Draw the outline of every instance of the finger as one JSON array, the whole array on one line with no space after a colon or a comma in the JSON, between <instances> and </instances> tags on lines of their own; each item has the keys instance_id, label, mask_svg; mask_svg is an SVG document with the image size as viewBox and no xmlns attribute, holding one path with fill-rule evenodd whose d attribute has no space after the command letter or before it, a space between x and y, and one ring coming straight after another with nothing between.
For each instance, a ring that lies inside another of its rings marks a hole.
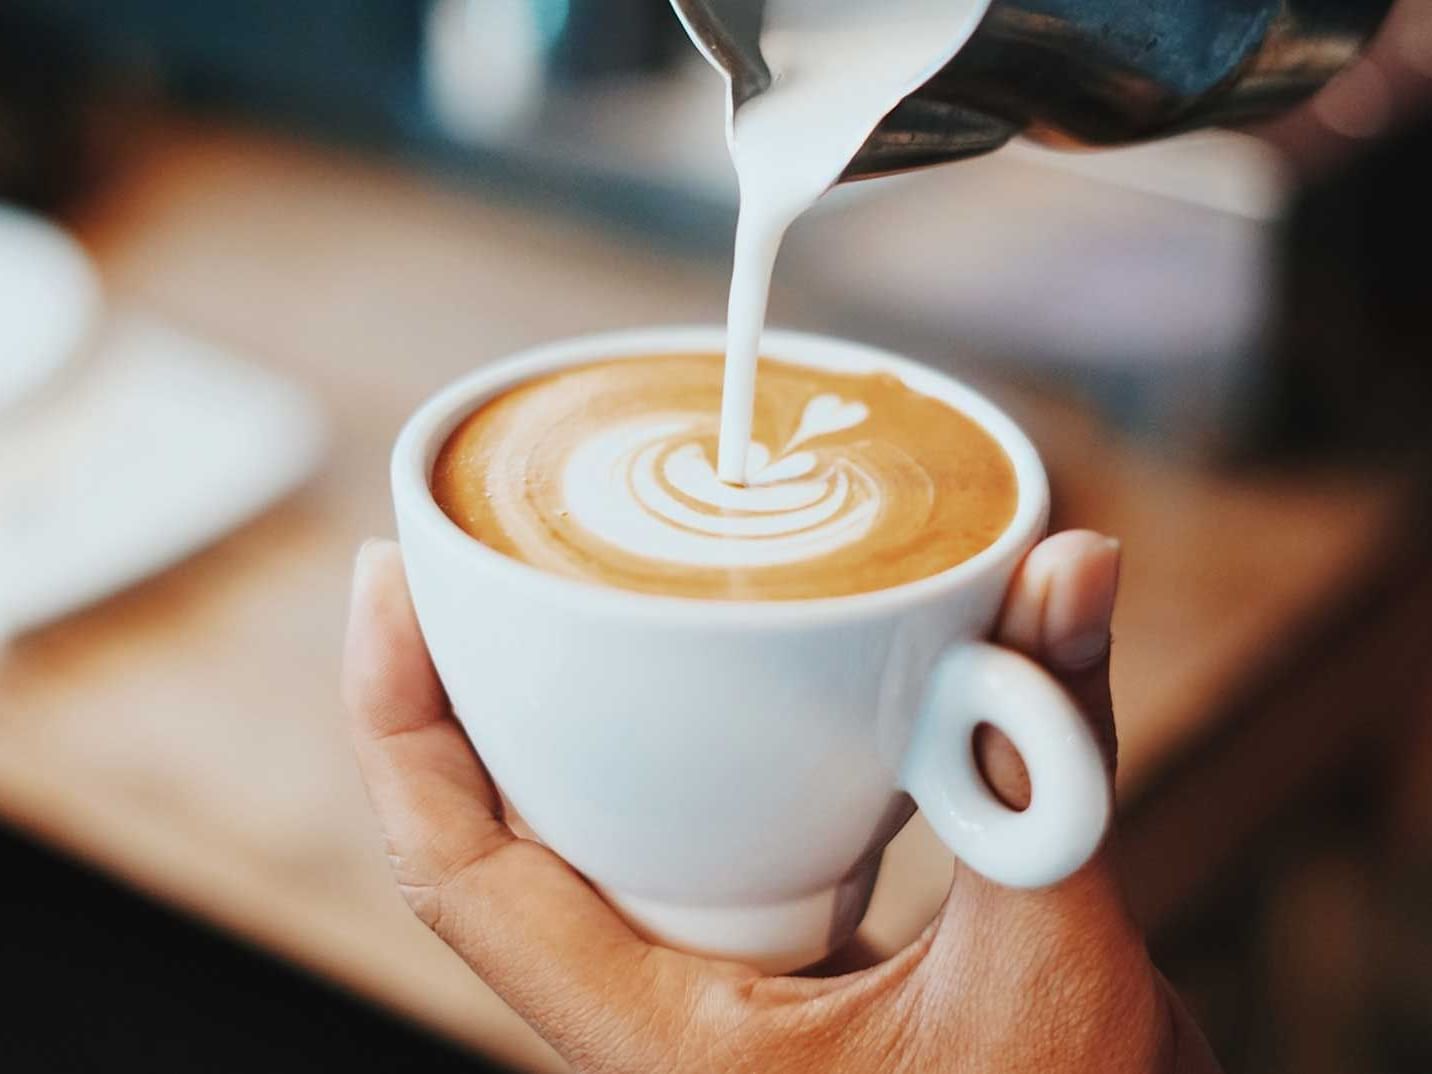
<instances>
[{"instance_id":1,"label":"finger","mask_svg":"<svg viewBox=\"0 0 1432 1074\"><path fill-rule=\"evenodd\" d=\"M643 942L575 871L539 844L517 838L502 820L496 792L452 714L424 646L407 591L397 546L388 541L366 544L357 563L345 658L344 689L355 751L402 890L418 915L569 1060L643 1036L640 1022L685 1019L694 989L667 986L678 957Z\"/></svg>"},{"instance_id":2,"label":"finger","mask_svg":"<svg viewBox=\"0 0 1432 1074\"><path fill-rule=\"evenodd\" d=\"M889 963L908 966L916 993L980 996L975 1023L1022 1027L1051 1008L1106 1011L1114 1027L1142 1025L1144 1012L1158 997L1149 984L1142 938L1127 909L1107 843L1087 865L1052 887L1034 890L1008 889L959 864L945 906L930 928ZM1110 622L1118 580L1118 544L1091 532L1074 532L1051 537L1029 554L1013 581L995 633L996 641L1031 656L1072 691L1095 731L1112 746L1112 718L1107 687ZM981 736L975 749L990 788L1012 808L1025 808L1030 800L1028 775L1009 741L998 733Z\"/></svg>"},{"instance_id":3,"label":"finger","mask_svg":"<svg viewBox=\"0 0 1432 1074\"><path fill-rule=\"evenodd\" d=\"M937 982L960 970L1004 974L1011 995L1033 995L1051 986L1047 973L1049 965L1066 965L1071 978L1094 988L1115 1011L1149 1002L1148 980L1134 971L1145 964L1142 936L1130 916L1107 844L1087 866L1051 888L1030 891L1006 889L963 867L959 870L920 973ZM1030 552L1011 586L995 635L996 640L1035 659L1069 689L1104 748L1112 768L1115 754L1114 724L1109 689L1111 623L1119 579L1120 549L1117 542L1092 532L1074 531L1051 537ZM1013 746L998 732L982 736L976 746L981 768L994 792L1014 808L1024 808L1030 801L1029 778Z\"/></svg>"},{"instance_id":4,"label":"finger","mask_svg":"<svg viewBox=\"0 0 1432 1074\"><path fill-rule=\"evenodd\" d=\"M998 640L1031 656L1065 679L1076 678L1106 661L1110 649L1112 615L1117 591L1121 553L1118 541L1089 531L1068 531L1048 538L1030 552L1012 582L996 632Z\"/></svg>"},{"instance_id":5,"label":"finger","mask_svg":"<svg viewBox=\"0 0 1432 1074\"><path fill-rule=\"evenodd\" d=\"M995 638L1041 663L1069 689L1088 719L1111 765L1115 762L1116 744L1108 675L1112 613L1117 590L1120 559L1119 543L1087 531L1070 531L1048 539L1030 553L1011 584ZM1030 801L1029 777L1016 751L1004 734L985 726L976 734L975 751L982 773L998 797L1012 808L1025 808Z\"/></svg>"}]
</instances>

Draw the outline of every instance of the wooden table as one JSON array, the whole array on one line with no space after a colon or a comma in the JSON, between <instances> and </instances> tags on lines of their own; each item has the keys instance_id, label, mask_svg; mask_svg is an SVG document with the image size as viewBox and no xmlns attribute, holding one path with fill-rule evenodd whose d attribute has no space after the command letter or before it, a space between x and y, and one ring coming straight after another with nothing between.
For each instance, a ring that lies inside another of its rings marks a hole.
<instances>
[{"instance_id":1,"label":"wooden table","mask_svg":"<svg viewBox=\"0 0 1432 1074\"><path fill-rule=\"evenodd\" d=\"M457 192L382 164L253 135L166 127L137 147L131 167L73 219L118 302L155 311L300 381L324 403L333 425L332 460L311 487L212 550L104 605L21 640L0 669L0 814L150 892L492 1055L535 1070L560 1070L558 1059L406 912L392 888L342 732L336 685L350 561L361 537L390 532L385 456L401 421L428 392L475 365L537 340L622 326L720 319L722 268L651 251L641 240L585 228L550 214ZM1131 885L1141 913L1155 926L1188 903L1254 827L1323 770L1365 723L1355 713L1319 714L1322 676L1339 675L1344 698L1370 675L1394 691L1411 664L1396 644L1397 618L1432 606L1425 582L1390 585L1412 499L1406 482L1323 470L1256 477L1219 475L1134 451L1076 410L1024 398L1010 400L1051 461L1061 523L1093 526L1124 538L1128 565L1117 624L1116 690L1124 743L1120 782ZM867 931L889 948L929 919L945 890L950 861L918 821L893 848ZM819 328L822 315L787 286L774 299L779 321ZM1352 628L1363 652L1349 667L1334 656ZM1328 649L1316 675L1299 656Z\"/></svg>"}]
</instances>

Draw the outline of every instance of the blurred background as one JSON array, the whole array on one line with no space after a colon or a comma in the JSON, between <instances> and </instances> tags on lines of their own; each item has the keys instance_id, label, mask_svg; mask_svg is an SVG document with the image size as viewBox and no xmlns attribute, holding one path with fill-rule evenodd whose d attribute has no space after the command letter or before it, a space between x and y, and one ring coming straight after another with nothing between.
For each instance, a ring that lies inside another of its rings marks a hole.
<instances>
[{"instance_id":1,"label":"blurred background","mask_svg":"<svg viewBox=\"0 0 1432 1074\"><path fill-rule=\"evenodd\" d=\"M0 876L0 950L13 987L0 1027L8 1071L88 1070L125 1062L152 1070L554 1070L559 1061L400 906L343 739L336 687L347 574L360 539L391 532L384 462L397 428L420 399L463 372L530 342L620 326L722 319L735 208L719 81L691 50L665 0L106 0L0 0ZM1122 537L1128 564L1116 623L1121 805L1128 882L1163 969L1190 999L1230 1071L1426 1073L1432 1059L1432 536L1428 523L1432 389L1432 2L1404 0L1368 55L1312 105L1270 126L1096 154L1058 154L1028 145L922 174L841 188L795 230L777 275L772 320L898 348L982 384L1029 427L1051 467L1059 526L1090 526ZM950 878L950 859L917 820L891 850L865 936L891 951L930 919Z\"/></svg>"}]
</instances>

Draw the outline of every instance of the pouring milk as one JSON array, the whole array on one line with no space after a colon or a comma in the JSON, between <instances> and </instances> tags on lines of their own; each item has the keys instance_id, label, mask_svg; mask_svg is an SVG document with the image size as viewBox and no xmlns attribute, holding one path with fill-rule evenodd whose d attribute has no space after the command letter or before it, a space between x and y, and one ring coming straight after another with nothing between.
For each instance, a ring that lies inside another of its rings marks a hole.
<instances>
[{"instance_id":1,"label":"pouring milk","mask_svg":"<svg viewBox=\"0 0 1432 1074\"><path fill-rule=\"evenodd\" d=\"M832 187L884 117L947 63L976 31L989 0L768 0L760 47L774 78L769 90L745 103L734 116L727 134L740 188L740 210L728 314L728 332L717 473L726 484L746 485L758 356L773 268L788 226Z\"/></svg>"}]
</instances>

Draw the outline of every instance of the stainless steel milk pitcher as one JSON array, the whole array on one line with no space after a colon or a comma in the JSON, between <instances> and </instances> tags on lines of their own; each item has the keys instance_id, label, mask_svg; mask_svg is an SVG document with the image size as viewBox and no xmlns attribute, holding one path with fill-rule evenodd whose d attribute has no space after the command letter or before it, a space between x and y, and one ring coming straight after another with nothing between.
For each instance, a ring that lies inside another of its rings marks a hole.
<instances>
[{"instance_id":1,"label":"stainless steel milk pitcher","mask_svg":"<svg viewBox=\"0 0 1432 1074\"><path fill-rule=\"evenodd\" d=\"M1391 0L991 0L977 30L951 62L886 116L844 173L842 180L867 178L994 151L1018 133L1055 144L1106 145L1151 139L1203 127L1234 124L1272 115L1310 96L1354 57L1391 6ZM772 78L759 49L764 0L671 0L699 48L730 75L735 108L765 90Z\"/></svg>"}]
</instances>

